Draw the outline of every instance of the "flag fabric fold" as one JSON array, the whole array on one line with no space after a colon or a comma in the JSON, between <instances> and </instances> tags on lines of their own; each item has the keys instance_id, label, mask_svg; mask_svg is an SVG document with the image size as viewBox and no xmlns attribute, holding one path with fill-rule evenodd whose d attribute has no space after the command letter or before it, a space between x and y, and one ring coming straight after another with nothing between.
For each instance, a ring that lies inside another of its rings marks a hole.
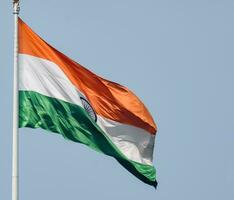
<instances>
[{"instance_id":1,"label":"flag fabric fold","mask_svg":"<svg viewBox=\"0 0 234 200\"><path fill-rule=\"evenodd\" d=\"M19 23L18 27L19 35L19 50L18 54L19 60L19 127L40 128L62 135L65 139L84 144L97 151L113 157L124 167L130 172L145 183L152 185L156 187L157 183L156 178L156 171L152 163L155 138L157 128L155 123L148 110L135 94L125 87L119 84L103 79L66 56L41 39L32 29L19 18Z\"/></svg>"}]
</instances>

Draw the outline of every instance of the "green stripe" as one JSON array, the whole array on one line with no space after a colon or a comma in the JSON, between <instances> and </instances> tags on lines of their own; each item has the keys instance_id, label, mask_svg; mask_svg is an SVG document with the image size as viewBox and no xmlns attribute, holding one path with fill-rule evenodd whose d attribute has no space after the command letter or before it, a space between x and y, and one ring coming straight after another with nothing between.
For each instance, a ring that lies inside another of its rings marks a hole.
<instances>
[{"instance_id":1,"label":"green stripe","mask_svg":"<svg viewBox=\"0 0 234 200\"><path fill-rule=\"evenodd\" d=\"M156 172L153 166L141 164L130 160L125 157L120 151L105 134L95 122L91 119L83 108L77 105L72 104L58 99L45 96L35 92L29 91L19 91L19 127L41 128L47 130L60 134L65 138L72 141L81 143L86 145L99 152L112 156L123 166L129 171L141 180L146 183L151 185L156 186Z\"/></svg>"}]
</instances>

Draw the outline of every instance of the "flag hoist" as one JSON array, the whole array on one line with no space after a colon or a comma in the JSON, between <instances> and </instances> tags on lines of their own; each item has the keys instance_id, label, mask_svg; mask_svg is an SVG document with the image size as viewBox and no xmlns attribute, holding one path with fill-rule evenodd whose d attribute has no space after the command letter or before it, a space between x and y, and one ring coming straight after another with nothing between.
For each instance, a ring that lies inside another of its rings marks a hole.
<instances>
[{"instance_id":1,"label":"flag hoist","mask_svg":"<svg viewBox=\"0 0 234 200\"><path fill-rule=\"evenodd\" d=\"M18 127L18 115L19 111L18 106L19 105L18 100L18 24L19 4L19 0L14 0L13 3L14 24L14 68L13 89L13 133L12 154L12 200L18 200L19 198L19 184L18 186L19 178L19 173L18 175L19 168L18 163L19 151L18 153L19 148Z\"/></svg>"}]
</instances>

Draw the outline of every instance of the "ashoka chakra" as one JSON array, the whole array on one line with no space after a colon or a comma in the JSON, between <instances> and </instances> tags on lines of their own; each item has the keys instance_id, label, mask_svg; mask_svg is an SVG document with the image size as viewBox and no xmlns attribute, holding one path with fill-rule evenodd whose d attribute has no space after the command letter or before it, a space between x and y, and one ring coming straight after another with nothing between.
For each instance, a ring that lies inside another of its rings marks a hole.
<instances>
[{"instance_id":1,"label":"ashoka chakra","mask_svg":"<svg viewBox=\"0 0 234 200\"><path fill-rule=\"evenodd\" d=\"M85 98L81 97L80 97L82 104L84 108L90 117L96 122L97 120L97 116L94 110L90 104Z\"/></svg>"}]
</instances>

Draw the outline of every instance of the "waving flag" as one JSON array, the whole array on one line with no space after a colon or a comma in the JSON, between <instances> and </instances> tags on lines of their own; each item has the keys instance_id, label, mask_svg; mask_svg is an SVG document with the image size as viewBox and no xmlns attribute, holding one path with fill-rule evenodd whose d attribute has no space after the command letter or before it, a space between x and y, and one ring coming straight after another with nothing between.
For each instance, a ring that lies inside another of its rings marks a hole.
<instances>
[{"instance_id":1,"label":"waving flag","mask_svg":"<svg viewBox=\"0 0 234 200\"><path fill-rule=\"evenodd\" d=\"M153 152L156 130L156 126L149 112L142 102L127 88L119 84L103 79L69 58L48 44L35 33L19 18L19 50L18 54L19 62L19 127L41 128L61 135L66 139L84 144L97 151L113 157L124 167L130 172L144 182L151 185L156 186L156 171L152 164Z\"/></svg>"}]
</instances>

